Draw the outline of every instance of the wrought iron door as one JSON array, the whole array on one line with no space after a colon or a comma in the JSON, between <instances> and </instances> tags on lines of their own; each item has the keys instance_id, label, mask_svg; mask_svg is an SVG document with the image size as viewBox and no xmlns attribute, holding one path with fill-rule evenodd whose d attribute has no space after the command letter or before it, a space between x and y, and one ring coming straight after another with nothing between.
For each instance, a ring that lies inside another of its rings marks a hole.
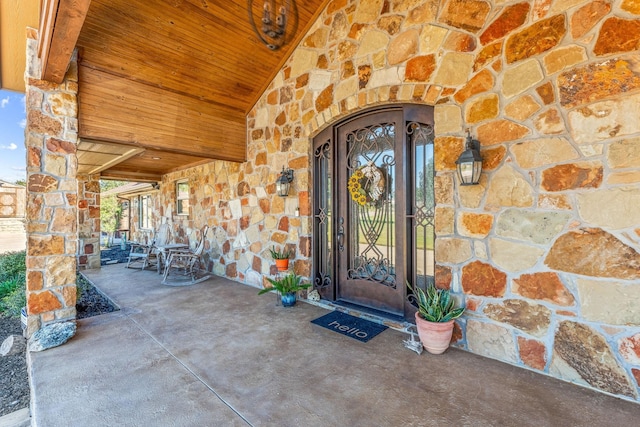
<instances>
[{"instance_id":1,"label":"wrought iron door","mask_svg":"<svg viewBox=\"0 0 640 427\"><path fill-rule=\"evenodd\" d=\"M398 238L403 228L403 217L396 214L396 200L402 200L403 189L396 185L404 179L396 180L396 171L403 171L403 139L402 112L396 112L365 116L344 125L338 130L337 141L338 167L337 171L338 199L337 237L338 251L338 266L337 299L396 314L402 314L404 289L397 284L403 275L403 267L397 268L397 261L403 258L399 253Z\"/></svg>"},{"instance_id":2,"label":"wrought iron door","mask_svg":"<svg viewBox=\"0 0 640 427\"><path fill-rule=\"evenodd\" d=\"M426 257L424 233L433 233L433 147L432 108L421 106L394 106L386 109L367 112L325 130L314 139L314 286L325 299L345 302L409 318L415 310L411 304L412 296L405 285L407 281L421 285L433 279L433 251ZM424 169L428 162L432 168ZM429 147L430 155L424 150Z\"/></svg>"}]
</instances>

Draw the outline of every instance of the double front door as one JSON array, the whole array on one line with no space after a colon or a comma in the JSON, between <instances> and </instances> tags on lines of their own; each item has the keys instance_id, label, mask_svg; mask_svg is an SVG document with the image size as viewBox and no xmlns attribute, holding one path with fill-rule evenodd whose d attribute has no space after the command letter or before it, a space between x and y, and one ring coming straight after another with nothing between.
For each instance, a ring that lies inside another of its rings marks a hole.
<instances>
[{"instance_id":1,"label":"double front door","mask_svg":"<svg viewBox=\"0 0 640 427\"><path fill-rule=\"evenodd\" d=\"M432 109L428 107L400 106L362 113L325 130L314 139L315 166L314 171L314 247L315 286L325 298L359 306L398 316L405 316L411 311L410 296L405 283L423 283L433 276L433 250L424 243L428 240L433 244L433 237L426 239L419 234L433 234L433 197L426 203L426 192L433 194L433 146Z\"/></svg>"}]
</instances>

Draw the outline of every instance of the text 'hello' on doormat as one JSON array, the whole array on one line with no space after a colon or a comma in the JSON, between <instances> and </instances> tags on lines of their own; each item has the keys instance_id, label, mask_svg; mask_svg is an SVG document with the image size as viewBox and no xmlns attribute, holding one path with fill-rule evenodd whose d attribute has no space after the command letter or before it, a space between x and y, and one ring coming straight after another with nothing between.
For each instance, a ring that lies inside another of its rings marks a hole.
<instances>
[{"instance_id":1,"label":"text 'hello' on doormat","mask_svg":"<svg viewBox=\"0 0 640 427\"><path fill-rule=\"evenodd\" d=\"M361 318L355 317L338 311L334 311L311 321L313 323L346 336L356 339L362 342L367 342L388 328L387 327Z\"/></svg>"}]
</instances>

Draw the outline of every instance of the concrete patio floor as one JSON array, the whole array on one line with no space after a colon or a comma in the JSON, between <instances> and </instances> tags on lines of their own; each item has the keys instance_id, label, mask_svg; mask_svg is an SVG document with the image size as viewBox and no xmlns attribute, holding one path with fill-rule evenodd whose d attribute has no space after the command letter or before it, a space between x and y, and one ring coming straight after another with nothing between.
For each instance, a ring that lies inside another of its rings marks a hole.
<instances>
[{"instance_id":1,"label":"concrete patio floor","mask_svg":"<svg viewBox=\"0 0 640 427\"><path fill-rule=\"evenodd\" d=\"M121 264L85 272L88 278L121 307L121 311L79 321L77 335L65 345L39 353L31 353L32 421L34 426L333 426L595 426L636 425L640 419L640 405L452 348L442 355L416 354L401 345L406 335L389 329L365 344L309 323L327 310L301 302L290 310L276 305L276 295L258 296L256 289L218 277L189 287L168 287L160 284L160 276L151 271L127 270Z\"/></svg>"}]
</instances>

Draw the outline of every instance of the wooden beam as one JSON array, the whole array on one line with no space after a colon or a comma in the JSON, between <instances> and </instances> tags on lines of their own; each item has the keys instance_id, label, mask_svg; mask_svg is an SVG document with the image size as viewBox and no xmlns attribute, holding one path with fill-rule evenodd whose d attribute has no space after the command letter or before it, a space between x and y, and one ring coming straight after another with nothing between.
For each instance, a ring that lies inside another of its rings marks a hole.
<instances>
[{"instance_id":1,"label":"wooden beam","mask_svg":"<svg viewBox=\"0 0 640 427\"><path fill-rule=\"evenodd\" d=\"M162 179L162 175L158 174L153 174L138 172L130 172L108 171L103 171L100 176L105 179L122 180L128 181L151 182L160 182Z\"/></svg>"},{"instance_id":2,"label":"wooden beam","mask_svg":"<svg viewBox=\"0 0 640 427\"><path fill-rule=\"evenodd\" d=\"M242 161L233 156L229 156L223 153L206 152L196 151L185 149L165 147L163 148L156 145L143 142L113 139L105 139L97 140L90 138L84 135L90 134L92 130L86 130L85 128L86 133L83 133L82 140L86 142L93 142L104 145L108 144L116 146L124 147L122 146L134 147L140 150L140 152L147 150L156 150L161 153L165 153L206 158L207 162L213 160L225 160L237 162L242 162Z\"/></svg>"},{"instance_id":3,"label":"wooden beam","mask_svg":"<svg viewBox=\"0 0 640 427\"><path fill-rule=\"evenodd\" d=\"M210 159L206 159L201 161L189 164L171 169L167 173L171 173L191 168L209 163L213 160Z\"/></svg>"},{"instance_id":4,"label":"wooden beam","mask_svg":"<svg viewBox=\"0 0 640 427\"><path fill-rule=\"evenodd\" d=\"M115 72L109 69L97 66L89 61L88 62L81 52L79 55L83 69L88 70L94 70L97 72L105 72L112 76L134 81L137 83L142 84L162 90L168 90L177 95L182 96L187 96L203 102L208 102L215 106L222 107L226 110L232 111L235 110L240 114L244 114L243 108L235 107L229 102L235 100L229 99L225 102L215 101L201 96L197 97L188 92L172 89L165 87L160 83L155 83L151 81L136 79L125 73ZM165 72L162 70L154 70L160 73Z\"/></svg>"},{"instance_id":5,"label":"wooden beam","mask_svg":"<svg viewBox=\"0 0 640 427\"><path fill-rule=\"evenodd\" d=\"M108 154L110 153L114 153L114 151L119 151L118 154L121 154L123 149L129 149L118 142L111 141L95 140L84 138L80 138L78 148L78 150L91 151L95 151L92 147L97 146L106 151L103 151ZM90 147L93 149L89 150L85 147Z\"/></svg>"},{"instance_id":6,"label":"wooden beam","mask_svg":"<svg viewBox=\"0 0 640 427\"><path fill-rule=\"evenodd\" d=\"M47 57L50 45L55 23L55 17L57 12L59 0L43 0L38 31L38 56L41 60Z\"/></svg>"},{"instance_id":7,"label":"wooden beam","mask_svg":"<svg viewBox=\"0 0 640 427\"><path fill-rule=\"evenodd\" d=\"M94 140L100 142L110 142L182 155L242 162L246 160L246 119L242 111L158 88L86 67L81 64L79 68L79 91L78 95L79 113L79 137L85 140Z\"/></svg>"},{"instance_id":8,"label":"wooden beam","mask_svg":"<svg viewBox=\"0 0 640 427\"><path fill-rule=\"evenodd\" d=\"M131 148L128 152L109 161L104 164L93 169L88 174L94 174L105 170L132 157L146 150L140 148Z\"/></svg>"},{"instance_id":9,"label":"wooden beam","mask_svg":"<svg viewBox=\"0 0 640 427\"><path fill-rule=\"evenodd\" d=\"M40 30L41 35L39 49L42 66L42 79L56 83L62 83L81 30L88 12L91 0L44 0L42 18Z\"/></svg>"}]
</instances>

